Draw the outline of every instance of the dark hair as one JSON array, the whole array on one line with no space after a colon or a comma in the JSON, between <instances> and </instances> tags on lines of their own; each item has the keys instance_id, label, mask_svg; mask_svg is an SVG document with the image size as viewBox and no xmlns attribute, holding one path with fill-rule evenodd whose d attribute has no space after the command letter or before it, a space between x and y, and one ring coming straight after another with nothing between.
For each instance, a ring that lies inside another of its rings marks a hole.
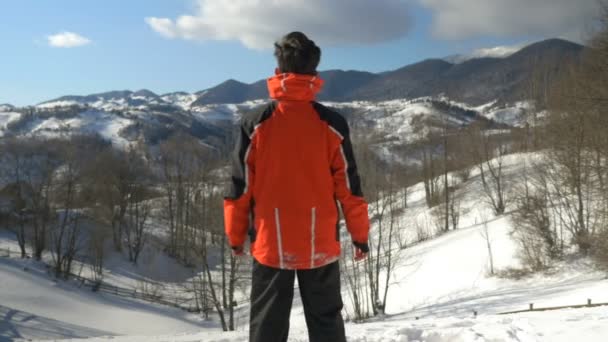
<instances>
[{"instance_id":1,"label":"dark hair","mask_svg":"<svg viewBox=\"0 0 608 342\"><path fill-rule=\"evenodd\" d=\"M314 75L318 72L316 70L320 62L321 52L320 48L311 40L307 36L300 32L291 32L285 36L279 41L275 43L275 56L278 63L278 67L281 72L288 73L307 74Z\"/></svg>"}]
</instances>

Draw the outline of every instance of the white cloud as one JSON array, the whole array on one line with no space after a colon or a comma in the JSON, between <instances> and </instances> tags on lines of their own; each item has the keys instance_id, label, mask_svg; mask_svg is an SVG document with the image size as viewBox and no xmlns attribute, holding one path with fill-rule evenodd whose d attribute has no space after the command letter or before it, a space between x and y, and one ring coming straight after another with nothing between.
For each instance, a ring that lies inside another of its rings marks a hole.
<instances>
[{"instance_id":1,"label":"white cloud","mask_svg":"<svg viewBox=\"0 0 608 342\"><path fill-rule=\"evenodd\" d=\"M273 42L283 35L292 31L301 31L320 44L338 45L343 44L368 44L397 39L407 34L410 28L410 18L407 4L409 0L242 0L197 0L197 12L193 15L184 15L175 19L151 17L144 19L154 30L166 38L194 40L237 40L249 48L260 49L271 48Z\"/></svg>"},{"instance_id":2,"label":"white cloud","mask_svg":"<svg viewBox=\"0 0 608 342\"><path fill-rule=\"evenodd\" d=\"M48 43L51 47L68 48L77 47L86 45L91 43L91 40L78 34L71 32L62 32L57 34L51 35L47 37Z\"/></svg>"},{"instance_id":3,"label":"white cloud","mask_svg":"<svg viewBox=\"0 0 608 342\"><path fill-rule=\"evenodd\" d=\"M583 34L588 28L589 22L593 20L598 12L599 0L419 0L422 5L430 9L433 13L433 29L436 36L449 39L459 39L482 35L508 36L527 35L550 36L574 36Z\"/></svg>"}]
</instances>

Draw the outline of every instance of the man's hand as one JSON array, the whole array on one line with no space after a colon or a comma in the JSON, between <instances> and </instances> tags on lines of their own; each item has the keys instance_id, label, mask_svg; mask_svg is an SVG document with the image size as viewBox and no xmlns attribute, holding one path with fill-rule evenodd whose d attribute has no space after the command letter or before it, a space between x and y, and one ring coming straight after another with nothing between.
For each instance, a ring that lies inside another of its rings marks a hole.
<instances>
[{"instance_id":1,"label":"man's hand","mask_svg":"<svg viewBox=\"0 0 608 342\"><path fill-rule=\"evenodd\" d=\"M354 259L355 261L359 261L364 260L367 256L369 252L369 247L367 242L363 243L353 241L353 245L355 246L355 254Z\"/></svg>"},{"instance_id":2,"label":"man's hand","mask_svg":"<svg viewBox=\"0 0 608 342\"><path fill-rule=\"evenodd\" d=\"M231 247L233 256L238 257L240 257L244 256L244 250L243 246L233 246Z\"/></svg>"}]
</instances>

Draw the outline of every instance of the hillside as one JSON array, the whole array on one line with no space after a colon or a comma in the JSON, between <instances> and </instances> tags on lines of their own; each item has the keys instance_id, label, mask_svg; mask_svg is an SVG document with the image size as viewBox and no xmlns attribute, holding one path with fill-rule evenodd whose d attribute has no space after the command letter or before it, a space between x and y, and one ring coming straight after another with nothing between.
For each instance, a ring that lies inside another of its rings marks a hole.
<instances>
[{"instance_id":1,"label":"hillside","mask_svg":"<svg viewBox=\"0 0 608 342\"><path fill-rule=\"evenodd\" d=\"M177 309L172 309L107 295L102 295L81 289L72 284L66 284L49 279L45 269L36 264L10 259L0 258L0 316L0 341L9 341L15 338L33 338L50 339L139 334L143 332L150 334L163 334L199 331L205 325L200 318Z\"/></svg>"},{"instance_id":2,"label":"hillside","mask_svg":"<svg viewBox=\"0 0 608 342\"><path fill-rule=\"evenodd\" d=\"M118 101L111 100L98 106L74 105L52 109L44 107L33 110L22 110L11 112L0 112L0 136L21 136L58 137L79 134L95 134L121 148L127 147L131 144L142 143L150 147L156 146L173 134L182 133L192 136L219 151L228 150L233 127L238 121L243 113L265 104L263 100L246 102L238 104L218 104L199 106L194 110L150 108L139 108L115 107ZM465 104L452 101L444 97L434 98L426 97L409 100L404 99L378 102L364 101L338 102L325 102L326 105L336 108L353 124L358 125L363 129L385 136L385 142L379 145L389 148L393 146L416 142L423 137L423 132L437 130L445 121L452 127L462 127L480 121L486 122L488 128L494 128L523 125L527 101L505 106L492 102L480 107L471 107ZM169 96L176 101L186 102L194 99L180 92Z\"/></svg>"},{"instance_id":3,"label":"hillside","mask_svg":"<svg viewBox=\"0 0 608 342\"><path fill-rule=\"evenodd\" d=\"M530 77L540 70L549 70L547 77L551 77L567 63L580 58L584 46L558 39L551 39L526 46L516 50L482 53L452 62L441 59L429 59L391 71L376 73L358 71L326 70L319 74L326 81L318 100L340 109L352 122L356 121L393 141L377 147L384 150L400 143L411 143L420 138L415 133L432 130L446 118L454 128L482 120L487 122L490 128L523 126L526 114L535 110L526 89ZM122 148L136 143L154 147L174 134L184 134L194 137L221 153L229 149L233 127L242 114L268 102L265 79L248 84L231 79L211 88L194 93L176 92L160 95L145 89L136 91L120 90L82 96L69 95L41 103L33 107L18 108L8 105L0 105L0 136L39 136L54 137L78 134L96 134Z\"/></svg>"},{"instance_id":4,"label":"hillside","mask_svg":"<svg viewBox=\"0 0 608 342\"><path fill-rule=\"evenodd\" d=\"M503 316L495 315L501 312L526 309L531 302L537 307L585 304L588 297L595 303L608 301L608 280L602 272L596 271L588 260L583 258L567 258L546 272L518 280L489 275L489 254L482 233L487 226L493 249L492 255L497 272L521 266L511 234L513 228L509 215L494 218L482 192L478 173L473 172L470 179L457 191L462 198L461 207L462 214L459 228L429 240L420 240L421 230L430 236L435 232L432 213L425 205L423 184L412 186L408 208L397 218L395 240L392 246L397 262L392 278L386 315L361 324L347 323L347 331L351 341L424 341L428 342L479 341L571 341L574 335L587 341L599 341L608 331L608 315L603 308L528 313ZM0 301L5 312L4 329L0 329L0 338L62 338L130 335L110 338L117 341L243 341L246 337L246 306L240 308L237 333L218 333L217 323L205 323L175 310L91 293L65 283L49 280L45 270L34 263L0 258ZM305 324L300 300L297 295L291 317L293 341L306 341ZM534 158L534 155L511 155L505 161L506 177L512 179L523 172L522 163L525 158ZM351 299L344 287L345 316L352 315ZM2 246L15 246L9 235L3 234ZM111 282L119 282L127 276L114 272ZM378 227L375 220L371 240L377 239ZM121 267L115 260L110 268ZM32 318L23 322L25 315ZM472 317L475 310L479 318ZM62 308L59 315L55 308ZM509 187L516 189L511 181Z\"/></svg>"}]
</instances>

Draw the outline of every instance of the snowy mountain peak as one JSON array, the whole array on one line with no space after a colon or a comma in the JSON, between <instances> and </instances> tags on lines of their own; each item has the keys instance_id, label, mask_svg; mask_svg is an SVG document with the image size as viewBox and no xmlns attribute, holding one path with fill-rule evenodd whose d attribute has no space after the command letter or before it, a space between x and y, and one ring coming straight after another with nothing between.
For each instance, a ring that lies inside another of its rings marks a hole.
<instances>
[{"instance_id":1,"label":"snowy mountain peak","mask_svg":"<svg viewBox=\"0 0 608 342\"><path fill-rule=\"evenodd\" d=\"M57 99L41 103L35 106L40 109L73 106L77 105L82 106L87 106L98 109L107 110L121 110L130 108L142 110L150 108L151 106L168 105L174 105L178 107L180 105L166 101L150 90L144 89L134 92L129 90L113 91L83 96L64 96Z\"/></svg>"},{"instance_id":2,"label":"snowy mountain peak","mask_svg":"<svg viewBox=\"0 0 608 342\"><path fill-rule=\"evenodd\" d=\"M0 112L11 112L15 110L15 107L13 105L7 104L0 104Z\"/></svg>"},{"instance_id":3,"label":"snowy mountain peak","mask_svg":"<svg viewBox=\"0 0 608 342\"><path fill-rule=\"evenodd\" d=\"M138 96L139 97L156 98L160 97L158 95L151 91L147 89L142 89L133 93L131 96L132 97Z\"/></svg>"},{"instance_id":4,"label":"snowy mountain peak","mask_svg":"<svg viewBox=\"0 0 608 342\"><path fill-rule=\"evenodd\" d=\"M198 96L194 94L192 94L185 92L175 92L173 93L165 94L159 97L164 101L174 105L184 110L188 110L191 109L193 103L197 100Z\"/></svg>"},{"instance_id":5,"label":"snowy mountain peak","mask_svg":"<svg viewBox=\"0 0 608 342\"><path fill-rule=\"evenodd\" d=\"M453 64L460 64L473 59L486 58L506 58L510 56L519 51L527 45L525 44L516 44L518 45L504 46L500 46L488 48L483 48L475 50L469 54L460 54L452 55L442 59Z\"/></svg>"}]
</instances>

